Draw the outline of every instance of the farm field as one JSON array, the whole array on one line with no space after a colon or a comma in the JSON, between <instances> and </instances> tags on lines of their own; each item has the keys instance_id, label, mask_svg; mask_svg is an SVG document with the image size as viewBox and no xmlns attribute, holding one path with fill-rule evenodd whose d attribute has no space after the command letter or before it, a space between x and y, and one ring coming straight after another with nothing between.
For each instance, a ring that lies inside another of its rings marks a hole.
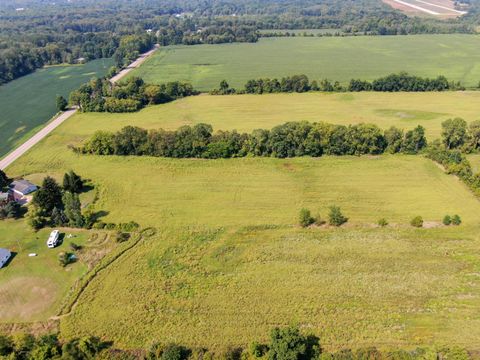
<instances>
[{"instance_id":1,"label":"farm field","mask_svg":"<svg viewBox=\"0 0 480 360\"><path fill-rule=\"evenodd\" d=\"M192 125L201 122L211 124L215 130L230 130L235 129L242 132L248 132L257 128L269 128L288 121L300 121L305 120L313 122L325 121L336 124L374 123L384 129L393 125L403 129L410 129L420 124L426 128L427 137L431 140L441 137L441 122L449 118L462 117L468 122L480 119L480 92L447 92L445 93L351 93L331 94L325 93L252 95L218 96L204 95L186 98L162 105L148 107L137 113L125 114L104 114L92 113L75 115L76 120L70 121L66 127L56 133L55 137L68 132L72 136L57 141L62 145L74 140L75 145L80 139L85 139L101 125L101 129L115 131L127 125L133 125L150 129L162 128L172 130L184 125Z\"/></svg>"},{"instance_id":2,"label":"farm field","mask_svg":"<svg viewBox=\"0 0 480 360\"><path fill-rule=\"evenodd\" d=\"M394 8L404 12L407 14L417 16L431 16L445 19L457 17L463 15L467 12L466 9L462 10L456 9L456 2L449 0L427 0L429 1L421 0L382 0L387 4Z\"/></svg>"},{"instance_id":3,"label":"farm field","mask_svg":"<svg viewBox=\"0 0 480 360\"><path fill-rule=\"evenodd\" d=\"M415 75L430 77L445 75L449 80L460 81L466 86L476 87L480 78L480 37L475 35L457 35L446 35L378 36L308 38L264 38L255 44L244 43L216 45L172 46L161 49L131 75L143 77L146 82L159 83L176 80L190 81L198 90L209 91L217 87L224 78L231 86L242 88L248 79L267 77L279 77L297 74L306 74L312 79L322 79L326 78L346 83L352 78L370 80L395 72L406 71Z\"/></svg>"},{"instance_id":4,"label":"farm field","mask_svg":"<svg viewBox=\"0 0 480 360\"><path fill-rule=\"evenodd\" d=\"M57 95L62 95L68 98L69 93L83 83L96 76L103 76L114 62L109 59L102 59L89 62L84 65L47 67L13 81L5 85L0 86L0 107L1 111L0 118L0 157L6 154L29 137L48 121L56 112L55 99Z\"/></svg>"},{"instance_id":5,"label":"farm field","mask_svg":"<svg viewBox=\"0 0 480 360\"><path fill-rule=\"evenodd\" d=\"M419 156L387 156L300 158L291 159L249 158L219 160L171 159L143 157L107 157L78 155L67 149L67 144L77 144L98 129L118 129L127 124L143 126L148 122L156 127L162 126L159 115L138 116L146 112L181 104L191 100L208 102L217 99L267 99L271 96L220 97L199 96L130 115L79 114L71 118L7 170L13 176L23 174L33 179L42 177L46 173L58 177L70 169L93 181L99 192L98 210L106 211L105 222L137 221L143 227L154 226L158 234L142 241L92 281L71 313L60 320L61 337L69 338L88 334L104 336L124 348L146 347L156 339L219 350L264 339L272 327L295 323L319 336L327 349L373 345L380 347L453 344L480 349L478 262L480 255L479 222L480 203L460 181L446 174L432 162ZM351 221L341 229L315 228L303 230L296 226L299 208L306 207L326 218L328 205L338 204ZM464 223L459 227L444 227L439 225L444 214L460 214ZM429 227L415 230L407 223L416 215L423 216ZM391 223L386 229L374 225L381 216ZM218 120L219 128L228 128L228 116L222 113L224 123ZM323 94L292 95L298 100Z\"/></svg>"}]
</instances>

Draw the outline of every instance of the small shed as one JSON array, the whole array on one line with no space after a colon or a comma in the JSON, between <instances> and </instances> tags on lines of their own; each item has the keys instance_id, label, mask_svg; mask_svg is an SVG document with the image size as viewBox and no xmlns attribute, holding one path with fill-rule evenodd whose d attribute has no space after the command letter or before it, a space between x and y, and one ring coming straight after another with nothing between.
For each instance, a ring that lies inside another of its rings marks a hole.
<instances>
[{"instance_id":1,"label":"small shed","mask_svg":"<svg viewBox=\"0 0 480 360\"><path fill-rule=\"evenodd\" d=\"M27 180L22 179L20 180L16 180L11 183L9 187L12 192L18 195L23 196L27 195L37 190L38 188L37 186Z\"/></svg>"},{"instance_id":2,"label":"small shed","mask_svg":"<svg viewBox=\"0 0 480 360\"><path fill-rule=\"evenodd\" d=\"M0 248L0 268L1 268L8 262L11 257L11 253L8 249L2 248Z\"/></svg>"}]
</instances>

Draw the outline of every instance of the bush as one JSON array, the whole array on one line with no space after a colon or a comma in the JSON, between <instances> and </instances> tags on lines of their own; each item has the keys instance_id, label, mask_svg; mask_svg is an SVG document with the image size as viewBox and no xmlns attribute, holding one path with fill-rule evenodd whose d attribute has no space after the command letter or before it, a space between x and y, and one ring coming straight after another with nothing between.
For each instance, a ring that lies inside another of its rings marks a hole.
<instances>
[{"instance_id":1,"label":"bush","mask_svg":"<svg viewBox=\"0 0 480 360\"><path fill-rule=\"evenodd\" d=\"M421 216L417 216L413 218L410 223L413 227L415 227L419 228L423 226L423 218Z\"/></svg>"},{"instance_id":2,"label":"bush","mask_svg":"<svg viewBox=\"0 0 480 360\"><path fill-rule=\"evenodd\" d=\"M461 220L460 216L456 214L452 218L452 224L457 226L461 224Z\"/></svg>"},{"instance_id":3,"label":"bush","mask_svg":"<svg viewBox=\"0 0 480 360\"><path fill-rule=\"evenodd\" d=\"M115 237L117 242L121 243L122 242L128 241L130 239L130 235L131 234L119 231L118 230Z\"/></svg>"},{"instance_id":4,"label":"bush","mask_svg":"<svg viewBox=\"0 0 480 360\"><path fill-rule=\"evenodd\" d=\"M106 226L106 224L105 223L100 221L101 222L98 222L94 224L93 224L92 228L95 229L100 230L105 228Z\"/></svg>"},{"instance_id":5,"label":"bush","mask_svg":"<svg viewBox=\"0 0 480 360\"><path fill-rule=\"evenodd\" d=\"M70 249L71 247L72 251L78 251L82 249L82 246L77 244L73 242L70 243Z\"/></svg>"},{"instance_id":6,"label":"bush","mask_svg":"<svg viewBox=\"0 0 480 360\"><path fill-rule=\"evenodd\" d=\"M447 226L451 225L452 221L451 217L449 215L445 215L445 218L444 216L442 223L443 221L443 224Z\"/></svg>"},{"instance_id":7,"label":"bush","mask_svg":"<svg viewBox=\"0 0 480 360\"><path fill-rule=\"evenodd\" d=\"M250 353L256 358L260 358L264 356L267 352L268 350L268 346L261 344L257 342L253 342L250 346Z\"/></svg>"},{"instance_id":8,"label":"bush","mask_svg":"<svg viewBox=\"0 0 480 360\"><path fill-rule=\"evenodd\" d=\"M58 258L59 262L62 267L65 267L75 261L75 257L73 254L66 252L61 252L60 254L59 252Z\"/></svg>"},{"instance_id":9,"label":"bush","mask_svg":"<svg viewBox=\"0 0 480 360\"><path fill-rule=\"evenodd\" d=\"M329 218L329 224L335 226L340 226L348 221L348 218L343 215L340 208L337 206L332 206L330 207Z\"/></svg>"},{"instance_id":10,"label":"bush","mask_svg":"<svg viewBox=\"0 0 480 360\"><path fill-rule=\"evenodd\" d=\"M388 225L388 221L384 218L380 218L382 219L379 219L377 223L380 227L384 227Z\"/></svg>"},{"instance_id":11,"label":"bush","mask_svg":"<svg viewBox=\"0 0 480 360\"><path fill-rule=\"evenodd\" d=\"M311 216L311 214L310 210L304 208L300 210L299 218L299 222L300 226L305 227L307 227L314 223L315 219Z\"/></svg>"}]
</instances>

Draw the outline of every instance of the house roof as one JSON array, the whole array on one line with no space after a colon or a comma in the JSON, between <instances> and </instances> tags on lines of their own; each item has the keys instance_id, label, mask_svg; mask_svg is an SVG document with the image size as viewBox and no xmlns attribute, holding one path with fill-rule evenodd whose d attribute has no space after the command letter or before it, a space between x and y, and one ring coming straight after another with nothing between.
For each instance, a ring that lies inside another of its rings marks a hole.
<instances>
[{"instance_id":1,"label":"house roof","mask_svg":"<svg viewBox=\"0 0 480 360\"><path fill-rule=\"evenodd\" d=\"M6 256L10 256L11 254L11 253L8 249L2 248L0 248L0 258L2 258L2 259L6 257Z\"/></svg>"},{"instance_id":2,"label":"house roof","mask_svg":"<svg viewBox=\"0 0 480 360\"><path fill-rule=\"evenodd\" d=\"M29 189L29 188L33 187L37 188L36 185L35 185L27 180L22 179L20 180L16 180L11 183L10 188L13 190L23 193Z\"/></svg>"},{"instance_id":3,"label":"house roof","mask_svg":"<svg viewBox=\"0 0 480 360\"><path fill-rule=\"evenodd\" d=\"M0 192L0 201L5 201L9 199L10 195L7 193Z\"/></svg>"}]
</instances>

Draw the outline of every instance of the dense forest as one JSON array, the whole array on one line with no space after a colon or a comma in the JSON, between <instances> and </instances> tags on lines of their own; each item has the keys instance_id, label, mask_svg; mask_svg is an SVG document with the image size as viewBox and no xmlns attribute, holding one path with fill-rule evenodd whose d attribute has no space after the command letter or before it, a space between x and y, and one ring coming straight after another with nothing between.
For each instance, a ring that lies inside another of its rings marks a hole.
<instances>
[{"instance_id":1,"label":"dense forest","mask_svg":"<svg viewBox=\"0 0 480 360\"><path fill-rule=\"evenodd\" d=\"M191 45L204 43L255 42L259 37L258 29L291 29L330 28L339 29L345 34L362 34L385 35L429 33L473 33L478 22L480 5L478 0L471 0L471 13L461 19L445 21L408 17L377 0L303 0L295 2L288 2L281 0L267 0L260 3L253 0L241 0L234 2L223 0L161 0L130 1L124 0L79 0L74 2L63 0L54 3L41 0L8 0L0 2L0 85L45 65L87 61L95 58L116 56L117 66L123 66L131 59L157 42L162 45L181 44Z\"/></svg>"}]
</instances>

